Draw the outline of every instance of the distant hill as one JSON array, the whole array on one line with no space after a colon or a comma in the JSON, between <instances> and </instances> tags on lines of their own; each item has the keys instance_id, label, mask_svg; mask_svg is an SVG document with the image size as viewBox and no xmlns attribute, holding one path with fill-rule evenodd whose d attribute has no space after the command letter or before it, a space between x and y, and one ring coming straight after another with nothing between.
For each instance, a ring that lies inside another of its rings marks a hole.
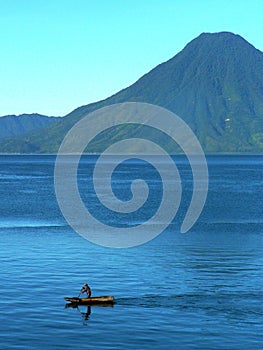
<instances>
[{"instance_id":1,"label":"distant hill","mask_svg":"<svg viewBox=\"0 0 263 350\"><path fill-rule=\"evenodd\" d=\"M54 124L47 125L26 135L13 137L7 141L0 141L0 152L23 152L23 144L27 143L28 152L36 152L45 153L56 152L67 131L79 120L88 113L104 106L127 101L152 103L166 108L174 112L186 121L197 136L206 153L262 153L263 149L263 53L255 48L240 36L227 32L218 33L203 33L191 42L178 54L166 62L159 65L141 78L131 86L104 100L78 108ZM103 135L94 145L92 151L98 151L108 144L107 135ZM125 136L125 129L121 128L111 133L110 137L117 139Z\"/></svg>"},{"instance_id":2,"label":"distant hill","mask_svg":"<svg viewBox=\"0 0 263 350\"><path fill-rule=\"evenodd\" d=\"M11 115L0 117L0 142L4 143L11 139L18 137L19 138L24 136L33 131L39 130L48 125L50 125L58 122L59 118L53 117L48 117L43 115L37 114L23 114L18 116L16 115Z\"/></svg>"}]
</instances>

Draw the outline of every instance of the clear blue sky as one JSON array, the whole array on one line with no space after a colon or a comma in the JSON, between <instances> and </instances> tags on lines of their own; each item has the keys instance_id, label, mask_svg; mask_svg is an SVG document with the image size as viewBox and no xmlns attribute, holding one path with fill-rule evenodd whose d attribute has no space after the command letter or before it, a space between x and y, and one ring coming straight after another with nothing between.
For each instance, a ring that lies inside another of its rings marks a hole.
<instances>
[{"instance_id":1,"label":"clear blue sky","mask_svg":"<svg viewBox=\"0 0 263 350\"><path fill-rule=\"evenodd\" d=\"M0 0L0 41L1 45L0 66L1 83L0 88L0 115L30 113L36 112L48 115L65 115L79 106L105 98L134 83L137 79L160 63L166 61L180 51L190 41L203 32L230 31L239 34L263 52L263 0L217 0L70 0Z\"/></svg>"}]
</instances>

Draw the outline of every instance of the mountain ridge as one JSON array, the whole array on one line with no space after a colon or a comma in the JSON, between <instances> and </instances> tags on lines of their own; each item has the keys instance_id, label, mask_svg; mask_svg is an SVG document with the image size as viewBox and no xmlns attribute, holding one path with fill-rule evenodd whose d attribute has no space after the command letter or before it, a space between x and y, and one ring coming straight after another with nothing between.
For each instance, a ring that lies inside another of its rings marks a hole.
<instances>
[{"instance_id":1,"label":"mountain ridge","mask_svg":"<svg viewBox=\"0 0 263 350\"><path fill-rule=\"evenodd\" d=\"M28 152L51 153L56 153L67 131L79 120L87 114L97 109L114 103L131 102L144 102L158 105L168 109L180 116L194 131L206 153L262 153L263 149L263 53L252 45L239 35L228 32L220 32L218 33L202 33L186 45L184 49L167 61L158 65L140 78L136 82L104 100L79 107L53 125L48 125L40 130L27 135ZM23 141L23 137L17 137L9 140L6 146L0 141L0 151L11 150L19 152L19 148ZM97 143L96 147L90 151L95 152L98 145L103 146L107 145L105 134ZM117 130L121 139L126 133L124 129Z\"/></svg>"},{"instance_id":2,"label":"mountain ridge","mask_svg":"<svg viewBox=\"0 0 263 350\"><path fill-rule=\"evenodd\" d=\"M36 113L26 114L25 113L20 115L8 115L0 117L0 140L10 137L26 134L29 132L58 121L57 117L50 117Z\"/></svg>"}]
</instances>

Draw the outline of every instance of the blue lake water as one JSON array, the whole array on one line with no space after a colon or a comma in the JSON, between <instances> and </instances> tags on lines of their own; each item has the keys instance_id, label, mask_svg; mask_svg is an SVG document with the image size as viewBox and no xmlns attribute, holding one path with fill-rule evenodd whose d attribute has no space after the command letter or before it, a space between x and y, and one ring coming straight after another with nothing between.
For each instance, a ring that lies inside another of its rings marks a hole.
<instances>
[{"instance_id":1,"label":"blue lake water","mask_svg":"<svg viewBox=\"0 0 263 350\"><path fill-rule=\"evenodd\" d=\"M51 156L0 156L0 264L1 301L0 306L0 349L214 349L263 349L263 158L259 156L208 156L209 176L209 192L204 210L198 221L186 235L178 232L192 193L191 170L184 157L175 157L182 178L183 200L174 222L157 238L143 245L127 249L115 249L94 245L74 232L63 218L56 200L54 188L54 167L55 157ZM125 198L129 174L133 173L147 179L154 192L151 198L153 204L160 196L160 179L152 167L135 160L117 168L113 178L116 193ZM128 225L127 217L109 214L103 209L99 209L98 202L87 186L90 180L89 168L96 162L96 157L87 157L82 160L79 173L79 186L84 201L91 206L90 210L95 212L113 225ZM82 283L87 282L91 285L93 295L114 295L116 299L114 307L93 307L65 308L64 296L77 296ZM143 211L133 218L136 225L142 221ZM145 208L150 212L156 204Z\"/></svg>"}]
</instances>

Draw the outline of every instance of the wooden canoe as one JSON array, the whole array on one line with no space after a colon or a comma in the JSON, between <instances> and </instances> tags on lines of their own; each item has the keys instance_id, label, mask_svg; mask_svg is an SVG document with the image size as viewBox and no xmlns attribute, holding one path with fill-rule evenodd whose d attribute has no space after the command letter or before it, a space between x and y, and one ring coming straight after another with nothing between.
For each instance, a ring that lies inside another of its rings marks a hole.
<instances>
[{"instance_id":1,"label":"wooden canoe","mask_svg":"<svg viewBox=\"0 0 263 350\"><path fill-rule=\"evenodd\" d=\"M69 302L71 303L87 305L101 304L106 303L113 303L114 301L114 297L112 296L102 296L98 297L83 298L73 297L65 297L64 299Z\"/></svg>"}]
</instances>

